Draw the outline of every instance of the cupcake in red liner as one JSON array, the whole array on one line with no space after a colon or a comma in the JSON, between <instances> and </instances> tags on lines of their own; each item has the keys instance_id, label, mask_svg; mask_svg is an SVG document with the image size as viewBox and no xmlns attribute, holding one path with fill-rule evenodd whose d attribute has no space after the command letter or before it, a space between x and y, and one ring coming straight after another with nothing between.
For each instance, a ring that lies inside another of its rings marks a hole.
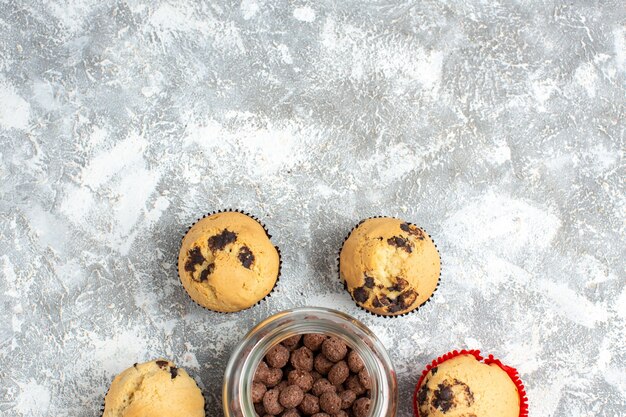
<instances>
[{"instance_id":1,"label":"cupcake in red liner","mask_svg":"<svg viewBox=\"0 0 626 417\"><path fill-rule=\"evenodd\" d=\"M413 398L413 405L415 417L473 416L478 417L527 417L529 412L525 389L516 370L503 364L491 355L486 360L481 356L479 350L454 350L432 361L424 370L416 386Z\"/></svg>"},{"instance_id":2,"label":"cupcake in red liner","mask_svg":"<svg viewBox=\"0 0 626 417\"><path fill-rule=\"evenodd\" d=\"M400 317L416 311L430 300L439 285L441 274L441 260L436 244L424 230L414 224L395 218L378 216L363 220L355 226L344 240L338 259L339 277L359 308L379 317Z\"/></svg>"},{"instance_id":3,"label":"cupcake in red liner","mask_svg":"<svg viewBox=\"0 0 626 417\"><path fill-rule=\"evenodd\" d=\"M196 304L215 312L230 313L247 309L259 303L271 294L278 281L281 267L280 250L270 242L271 236L265 227L256 217L239 210L226 210L212 213L204 216L193 224L182 239L177 268L180 281L188 294Z\"/></svg>"}]
</instances>

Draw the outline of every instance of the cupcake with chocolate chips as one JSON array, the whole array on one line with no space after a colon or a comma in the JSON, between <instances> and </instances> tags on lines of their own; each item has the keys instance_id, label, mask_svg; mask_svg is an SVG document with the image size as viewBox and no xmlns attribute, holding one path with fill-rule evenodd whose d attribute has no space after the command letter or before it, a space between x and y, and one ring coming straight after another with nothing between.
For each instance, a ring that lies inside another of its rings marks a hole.
<instances>
[{"instance_id":1,"label":"cupcake with chocolate chips","mask_svg":"<svg viewBox=\"0 0 626 417\"><path fill-rule=\"evenodd\" d=\"M372 313L387 316L397 316L411 312L427 302L437 288L440 274L440 256L434 243L428 234L418 227L397 218L369 218L354 228L344 243L339 256L339 270L341 279L357 304Z\"/></svg>"},{"instance_id":2,"label":"cupcake with chocolate chips","mask_svg":"<svg viewBox=\"0 0 626 417\"><path fill-rule=\"evenodd\" d=\"M524 388L515 369L506 366L492 356L483 360L478 350L471 351L453 351L439 358L427 367L416 387L414 398L414 410L416 417L472 416L477 417L527 417L527 406Z\"/></svg>"},{"instance_id":3,"label":"cupcake with chocolate chips","mask_svg":"<svg viewBox=\"0 0 626 417\"><path fill-rule=\"evenodd\" d=\"M115 377L105 398L103 417L129 417L133 416L172 417L205 417L204 397L193 379L182 368L178 368L170 361L161 359L141 364L136 364Z\"/></svg>"},{"instance_id":4,"label":"cupcake with chocolate chips","mask_svg":"<svg viewBox=\"0 0 626 417\"><path fill-rule=\"evenodd\" d=\"M184 288L195 302L213 311L226 312L235 312L251 307L269 294L275 285L279 274L280 262L278 250L271 242L269 236L264 228L258 221L247 215L236 211L214 213L201 219L192 226L183 239L178 259L178 272Z\"/></svg>"}]
</instances>

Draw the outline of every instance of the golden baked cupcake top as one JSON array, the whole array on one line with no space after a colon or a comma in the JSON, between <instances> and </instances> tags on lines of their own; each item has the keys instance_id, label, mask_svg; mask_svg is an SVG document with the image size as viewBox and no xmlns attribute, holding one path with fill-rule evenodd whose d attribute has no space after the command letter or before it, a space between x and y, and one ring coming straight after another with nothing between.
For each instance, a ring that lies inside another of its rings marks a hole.
<instances>
[{"instance_id":1,"label":"golden baked cupcake top","mask_svg":"<svg viewBox=\"0 0 626 417\"><path fill-rule=\"evenodd\" d=\"M450 359L431 369L422 383L417 395L417 404L420 417L519 417L520 403L518 392L514 383L505 371L495 364L487 364L480 362L472 355L462 355Z\"/></svg>"},{"instance_id":2,"label":"golden baked cupcake top","mask_svg":"<svg viewBox=\"0 0 626 417\"><path fill-rule=\"evenodd\" d=\"M178 270L183 286L194 301L211 310L223 312L236 312L250 307L260 301L271 292L277 280L279 271L279 255L277 249L272 244L263 226L251 217L238 212L222 212L205 217L193 225L183 239L178 260Z\"/></svg>"},{"instance_id":3,"label":"golden baked cupcake top","mask_svg":"<svg viewBox=\"0 0 626 417\"><path fill-rule=\"evenodd\" d=\"M115 377L105 398L105 405L103 417L205 417L204 397L193 379L181 368L177 368L171 361L161 359L136 365L127 369Z\"/></svg>"},{"instance_id":4,"label":"golden baked cupcake top","mask_svg":"<svg viewBox=\"0 0 626 417\"><path fill-rule=\"evenodd\" d=\"M383 315L400 315L416 309L430 298L437 286L440 273L440 257L433 241L423 230L416 226L395 218L372 218L364 221L352 231L342 247L339 260L340 277L355 301L364 308L373 313Z\"/></svg>"}]
</instances>

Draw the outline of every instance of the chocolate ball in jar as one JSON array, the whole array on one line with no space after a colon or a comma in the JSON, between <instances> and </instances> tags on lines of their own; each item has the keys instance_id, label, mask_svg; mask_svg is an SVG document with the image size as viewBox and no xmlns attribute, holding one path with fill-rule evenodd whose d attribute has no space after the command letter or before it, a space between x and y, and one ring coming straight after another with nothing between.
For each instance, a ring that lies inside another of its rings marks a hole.
<instances>
[{"instance_id":1,"label":"chocolate ball in jar","mask_svg":"<svg viewBox=\"0 0 626 417\"><path fill-rule=\"evenodd\" d=\"M348 417L358 411L362 413L369 410L370 399L368 390L371 385L371 381L360 356L339 337L319 334L304 334L290 337L271 347L257 367L252 385L251 396L258 414L260 408L264 413L261 417L271 416L290 417L302 416L321 417Z\"/></svg>"}]
</instances>

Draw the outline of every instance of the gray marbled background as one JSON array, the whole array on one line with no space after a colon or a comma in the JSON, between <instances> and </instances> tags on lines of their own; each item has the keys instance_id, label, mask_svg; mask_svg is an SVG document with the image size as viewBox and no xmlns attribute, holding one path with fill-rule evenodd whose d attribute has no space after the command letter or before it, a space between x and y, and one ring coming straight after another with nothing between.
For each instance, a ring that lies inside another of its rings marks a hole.
<instances>
[{"instance_id":1,"label":"gray marbled background","mask_svg":"<svg viewBox=\"0 0 626 417\"><path fill-rule=\"evenodd\" d=\"M625 174L626 12L623 2L429 1L282 1L248 0L211 5L189 0L164 2L77 0L0 2L0 414L8 416L95 416L112 376L133 363L165 355L190 370L208 394L211 413L219 416L222 374L231 348L255 322L282 309L305 305L333 306L361 318L385 341L399 373L402 417L410 416L410 395L420 371L429 360L453 348L478 347L518 368L528 389L531 416L624 416L626 408ZM216 315L191 303L178 281L175 266L180 236L188 225L205 212L230 207L247 209L265 221L282 251L284 266L279 288L267 303L238 315ZM380 214L399 216L423 226L439 244L444 266L442 284L432 303L410 317L387 321L358 311L336 279L336 254L345 234L361 218Z\"/></svg>"}]
</instances>

